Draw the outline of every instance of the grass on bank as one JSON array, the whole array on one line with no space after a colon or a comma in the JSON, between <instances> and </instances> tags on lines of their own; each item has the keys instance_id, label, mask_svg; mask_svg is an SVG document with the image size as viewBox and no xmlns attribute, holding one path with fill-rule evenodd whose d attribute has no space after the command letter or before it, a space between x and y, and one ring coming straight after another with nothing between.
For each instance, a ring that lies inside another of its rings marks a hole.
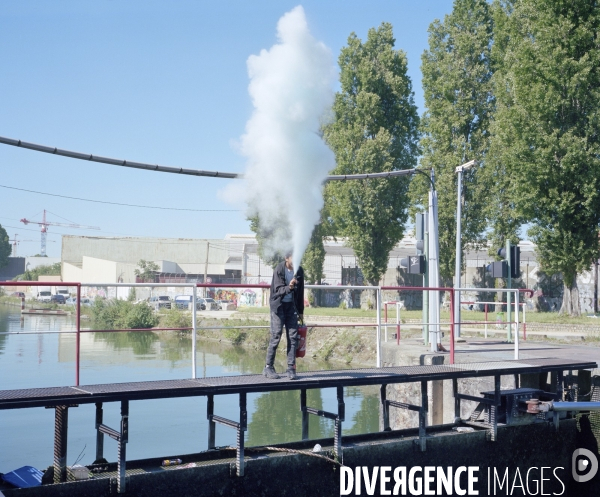
<instances>
[{"instance_id":1,"label":"grass on bank","mask_svg":"<svg viewBox=\"0 0 600 497\"><path fill-rule=\"evenodd\" d=\"M564 315L560 315L556 312L536 312L528 310L526 314L526 322L557 324L577 324L600 325L600 313L592 317L582 316L576 318ZM356 318L360 317L376 319L376 310L344 309L336 307L305 308L304 314L307 318L323 316L348 317ZM461 309L461 321L484 321L486 313ZM269 307L241 307L236 310L241 314L264 314L268 317ZM400 310L401 321L417 319L422 319L422 310ZM390 305L388 309L388 321L396 322L396 306ZM493 306L488 311L487 320L496 322L498 314L493 310ZM441 311L440 318L445 321L449 321L450 317L449 311ZM519 317L520 322L524 321L522 311ZM382 308L382 322L384 319L384 312ZM506 321L506 312L504 312L504 321Z\"/></svg>"}]
</instances>

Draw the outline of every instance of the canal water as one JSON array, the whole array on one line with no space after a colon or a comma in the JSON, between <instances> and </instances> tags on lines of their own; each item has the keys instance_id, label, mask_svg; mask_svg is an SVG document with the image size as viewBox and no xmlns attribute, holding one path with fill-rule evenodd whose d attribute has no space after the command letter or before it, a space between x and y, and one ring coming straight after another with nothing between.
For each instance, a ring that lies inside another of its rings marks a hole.
<instances>
[{"instance_id":1,"label":"canal water","mask_svg":"<svg viewBox=\"0 0 600 497\"><path fill-rule=\"evenodd\" d=\"M25 315L22 319L18 308L0 304L0 389L11 389L75 385L75 334L66 332L75 330L73 319L69 317ZM81 333L81 358L80 385L89 384L191 378L191 337L165 332L159 334L148 332L116 333ZM130 432L127 454L128 459L171 456L207 450L206 397L195 398L135 401L130 403ZM27 465L43 469L52 464L53 454L54 410L41 408L12 410L0 410L0 474ZM245 442L249 446L276 444L301 439L301 414L299 410L299 391L248 395L248 429ZM214 342L197 341L197 376L221 376L260 373L264 365L264 352L246 350ZM373 387L357 388L345 388L346 421L343 425L343 434L369 433L379 431L378 389ZM69 409L68 464L91 464L95 458L95 406L91 404ZM307 391L308 406L337 412L335 389L317 389ZM215 396L215 414L237 420L239 416L237 395ZM333 421L311 415L309 433L311 439L333 436ZM116 429L120 426L120 403L109 403L104 406L104 423ZM235 445L235 433L233 429L217 425L216 446ZM117 461L116 442L106 436L104 454L109 461ZM316 365L320 369L328 369L327 363ZM300 359L297 366L301 372L304 365ZM19 332L7 336L4 332Z\"/></svg>"}]
</instances>

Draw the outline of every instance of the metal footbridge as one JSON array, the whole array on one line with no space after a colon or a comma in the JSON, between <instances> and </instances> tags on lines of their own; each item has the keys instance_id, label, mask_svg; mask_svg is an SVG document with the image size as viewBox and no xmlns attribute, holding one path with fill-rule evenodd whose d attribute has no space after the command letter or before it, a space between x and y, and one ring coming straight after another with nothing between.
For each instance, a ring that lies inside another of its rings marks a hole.
<instances>
[{"instance_id":1,"label":"metal footbridge","mask_svg":"<svg viewBox=\"0 0 600 497\"><path fill-rule=\"evenodd\" d=\"M412 410L419 413L419 443L421 450L425 450L428 407L427 383L431 381L452 380L455 403L455 416L460 419L460 405L462 400L490 403L490 421L485 426L489 431L491 441L496 439L497 427L496 410L500 404L501 376L514 374L515 386L519 385L519 375L547 373L555 374L557 395L561 395L565 386L564 372L597 368L596 362L549 358L443 365L422 365L365 369L300 372L296 381L284 379L273 380L260 375L229 376L188 379L7 390L0 390L0 410L42 407L55 409L54 464L54 483L66 480L66 460L68 421L68 409L83 404L96 404L96 459L103 458L104 434L118 442L117 485L119 493L125 492L126 445L128 441L129 415L129 401L207 396L208 449L214 449L216 423L235 429L237 433L236 466L238 476L244 475L244 433L247 429L247 414L246 397L248 393L299 390L302 415L302 440L308 440L309 414L324 417L334 420L334 452L341 459L342 441L342 424L345 419L344 387L355 386L379 385L383 414L383 430L389 430L389 407ZM421 404L416 405L386 399L386 385L421 382ZM460 393L459 380L476 377L494 377L494 394L492 400ZM318 410L307 405L307 389L337 388L337 413ZM233 420L214 414L214 396L234 394L239 395L239 420ZM103 424L103 402L121 402L121 422L118 430Z\"/></svg>"}]
</instances>

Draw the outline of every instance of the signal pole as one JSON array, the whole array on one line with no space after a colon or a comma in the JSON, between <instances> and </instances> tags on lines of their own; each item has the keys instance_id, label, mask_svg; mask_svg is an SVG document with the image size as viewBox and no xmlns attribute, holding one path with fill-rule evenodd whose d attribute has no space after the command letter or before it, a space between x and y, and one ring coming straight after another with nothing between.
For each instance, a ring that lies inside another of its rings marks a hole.
<instances>
[{"instance_id":1,"label":"signal pole","mask_svg":"<svg viewBox=\"0 0 600 497\"><path fill-rule=\"evenodd\" d=\"M507 238L506 243L506 258L508 267L507 284L507 289L511 290L512 284L512 280L511 276L512 272L511 263L512 263L511 250L511 242ZM511 292L507 292L507 341L512 343L512 338L511 299Z\"/></svg>"}]
</instances>

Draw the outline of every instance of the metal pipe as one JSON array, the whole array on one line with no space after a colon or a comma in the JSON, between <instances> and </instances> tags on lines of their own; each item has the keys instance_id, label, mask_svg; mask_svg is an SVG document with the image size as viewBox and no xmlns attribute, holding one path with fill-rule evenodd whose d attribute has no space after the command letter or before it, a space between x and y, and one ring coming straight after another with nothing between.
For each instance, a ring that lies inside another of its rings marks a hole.
<instances>
[{"instance_id":1,"label":"metal pipe","mask_svg":"<svg viewBox=\"0 0 600 497\"><path fill-rule=\"evenodd\" d=\"M597 402L552 402L550 405L550 410L558 412L567 411L581 411L596 410L600 410L600 402L596 401Z\"/></svg>"},{"instance_id":2,"label":"metal pipe","mask_svg":"<svg viewBox=\"0 0 600 497\"><path fill-rule=\"evenodd\" d=\"M239 174L221 172L215 171L206 171L163 166L140 162L136 162L99 156L94 156L93 154L76 152L22 141L0 136L0 143L46 153L78 159L118 166L155 171L188 175L227 178L233 179L243 177Z\"/></svg>"}]
</instances>

